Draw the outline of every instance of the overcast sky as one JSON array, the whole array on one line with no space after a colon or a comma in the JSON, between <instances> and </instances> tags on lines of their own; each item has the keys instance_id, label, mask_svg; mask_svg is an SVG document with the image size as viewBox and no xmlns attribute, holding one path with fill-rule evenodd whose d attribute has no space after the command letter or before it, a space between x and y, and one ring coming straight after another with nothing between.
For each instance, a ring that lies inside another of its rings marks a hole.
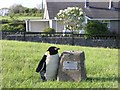
<instances>
[{"instance_id":1,"label":"overcast sky","mask_svg":"<svg viewBox=\"0 0 120 90\"><path fill-rule=\"evenodd\" d=\"M4 8L5 7L9 8L11 5L16 4L21 4L21 5L29 8L38 7L36 6L41 4L42 0L0 0L0 8ZM45 0L43 0L43 1L44 1Z\"/></svg>"},{"instance_id":2,"label":"overcast sky","mask_svg":"<svg viewBox=\"0 0 120 90\"><path fill-rule=\"evenodd\" d=\"M0 8L4 8L5 7L9 8L11 5L16 4L21 4L23 6L30 8L37 7L37 5L40 5L42 1L42 0L0 0ZM60 1L62 2L65 1L75 1L73 0L47 0L48 1L59 2L57 1L61 2ZM111 1L109 0L87 0L90 1L95 1L96 2L97 1L102 2ZM74 0L76 1L80 1L84 2L86 0ZM116 2L120 1L120 0L112 0ZM43 0L44 2L45 0Z\"/></svg>"}]
</instances>

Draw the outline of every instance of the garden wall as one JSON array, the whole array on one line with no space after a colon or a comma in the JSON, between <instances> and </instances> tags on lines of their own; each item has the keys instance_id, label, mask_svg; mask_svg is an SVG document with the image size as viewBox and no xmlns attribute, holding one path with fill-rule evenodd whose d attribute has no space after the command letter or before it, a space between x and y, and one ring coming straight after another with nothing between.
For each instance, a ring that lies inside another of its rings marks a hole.
<instances>
[{"instance_id":1,"label":"garden wall","mask_svg":"<svg viewBox=\"0 0 120 90\"><path fill-rule=\"evenodd\" d=\"M11 35L8 35L10 36L2 36L2 39L9 40L14 40L25 41L23 40L27 41L40 42L46 43L61 44L65 44L72 45L73 43L73 38L71 37L40 37L39 35L35 36L26 36L24 39L24 36L19 35L21 36L16 35L18 36L13 35L15 36ZM120 47L120 44L119 44L117 39L111 39L113 38L105 39L87 39L80 37L74 37L74 45L86 46L97 47L107 47L114 48L118 48L119 45Z\"/></svg>"}]
</instances>

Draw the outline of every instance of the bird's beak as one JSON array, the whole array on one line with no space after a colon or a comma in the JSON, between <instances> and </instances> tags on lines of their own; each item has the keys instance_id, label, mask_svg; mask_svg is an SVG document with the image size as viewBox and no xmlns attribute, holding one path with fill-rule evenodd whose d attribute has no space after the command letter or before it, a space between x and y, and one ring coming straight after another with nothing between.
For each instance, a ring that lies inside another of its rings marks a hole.
<instances>
[{"instance_id":1,"label":"bird's beak","mask_svg":"<svg viewBox=\"0 0 120 90\"><path fill-rule=\"evenodd\" d=\"M56 48L56 50L59 50L61 48Z\"/></svg>"},{"instance_id":2,"label":"bird's beak","mask_svg":"<svg viewBox=\"0 0 120 90\"><path fill-rule=\"evenodd\" d=\"M55 50L59 50L61 48L57 48L56 46Z\"/></svg>"}]
</instances>

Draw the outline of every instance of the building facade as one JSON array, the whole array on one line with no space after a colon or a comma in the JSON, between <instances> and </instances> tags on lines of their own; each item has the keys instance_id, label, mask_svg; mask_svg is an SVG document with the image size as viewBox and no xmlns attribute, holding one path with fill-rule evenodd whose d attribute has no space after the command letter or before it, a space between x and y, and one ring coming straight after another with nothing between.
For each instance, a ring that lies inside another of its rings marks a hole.
<instances>
[{"instance_id":1,"label":"building facade","mask_svg":"<svg viewBox=\"0 0 120 90\"><path fill-rule=\"evenodd\" d=\"M46 28L48 27L53 28L58 32L62 32L60 31L64 30L64 25L61 24L60 21L55 18L57 14L60 11L58 10L63 10L67 8L68 7L78 7L82 8L85 13L85 19L86 23L90 20L98 20L106 24L108 28L111 32L118 33L120 20L120 16L119 18L120 13L119 0L114 1L110 0L105 0L107 1L101 0L101 2L98 0L94 1L88 0L73 0L75 1L67 0L61 0L63 1L57 0L58 1L52 0L46 0L45 4L44 13L44 18L41 20L26 20L26 31L37 32L41 32Z\"/></svg>"}]
</instances>

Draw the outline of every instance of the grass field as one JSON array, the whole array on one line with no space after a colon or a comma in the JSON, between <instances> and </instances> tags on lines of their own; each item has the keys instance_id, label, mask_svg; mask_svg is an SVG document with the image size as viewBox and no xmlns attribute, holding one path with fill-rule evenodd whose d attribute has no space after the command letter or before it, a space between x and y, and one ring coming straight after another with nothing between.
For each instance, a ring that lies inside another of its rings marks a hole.
<instances>
[{"instance_id":1,"label":"grass field","mask_svg":"<svg viewBox=\"0 0 120 90\"><path fill-rule=\"evenodd\" d=\"M30 19L41 19L41 17L28 16L17 16L16 18L19 20L23 20ZM10 19L10 17L8 16L3 16L5 17L0 16L0 20L5 19L11 20Z\"/></svg>"},{"instance_id":2,"label":"grass field","mask_svg":"<svg viewBox=\"0 0 120 90\"><path fill-rule=\"evenodd\" d=\"M86 47L80 46L59 45L42 43L26 42L13 41L1 40L0 43L2 46L2 87L5 88L117 88L118 86L118 51L117 49L101 48ZM73 50L84 51L85 53L86 59L87 79L86 81L80 82L60 82L54 81L44 82L40 81L39 76L39 74L35 72L36 66L37 68L38 63L42 56L46 51L47 48L52 45L54 45L60 48L60 53L61 53L66 50Z\"/></svg>"}]
</instances>

